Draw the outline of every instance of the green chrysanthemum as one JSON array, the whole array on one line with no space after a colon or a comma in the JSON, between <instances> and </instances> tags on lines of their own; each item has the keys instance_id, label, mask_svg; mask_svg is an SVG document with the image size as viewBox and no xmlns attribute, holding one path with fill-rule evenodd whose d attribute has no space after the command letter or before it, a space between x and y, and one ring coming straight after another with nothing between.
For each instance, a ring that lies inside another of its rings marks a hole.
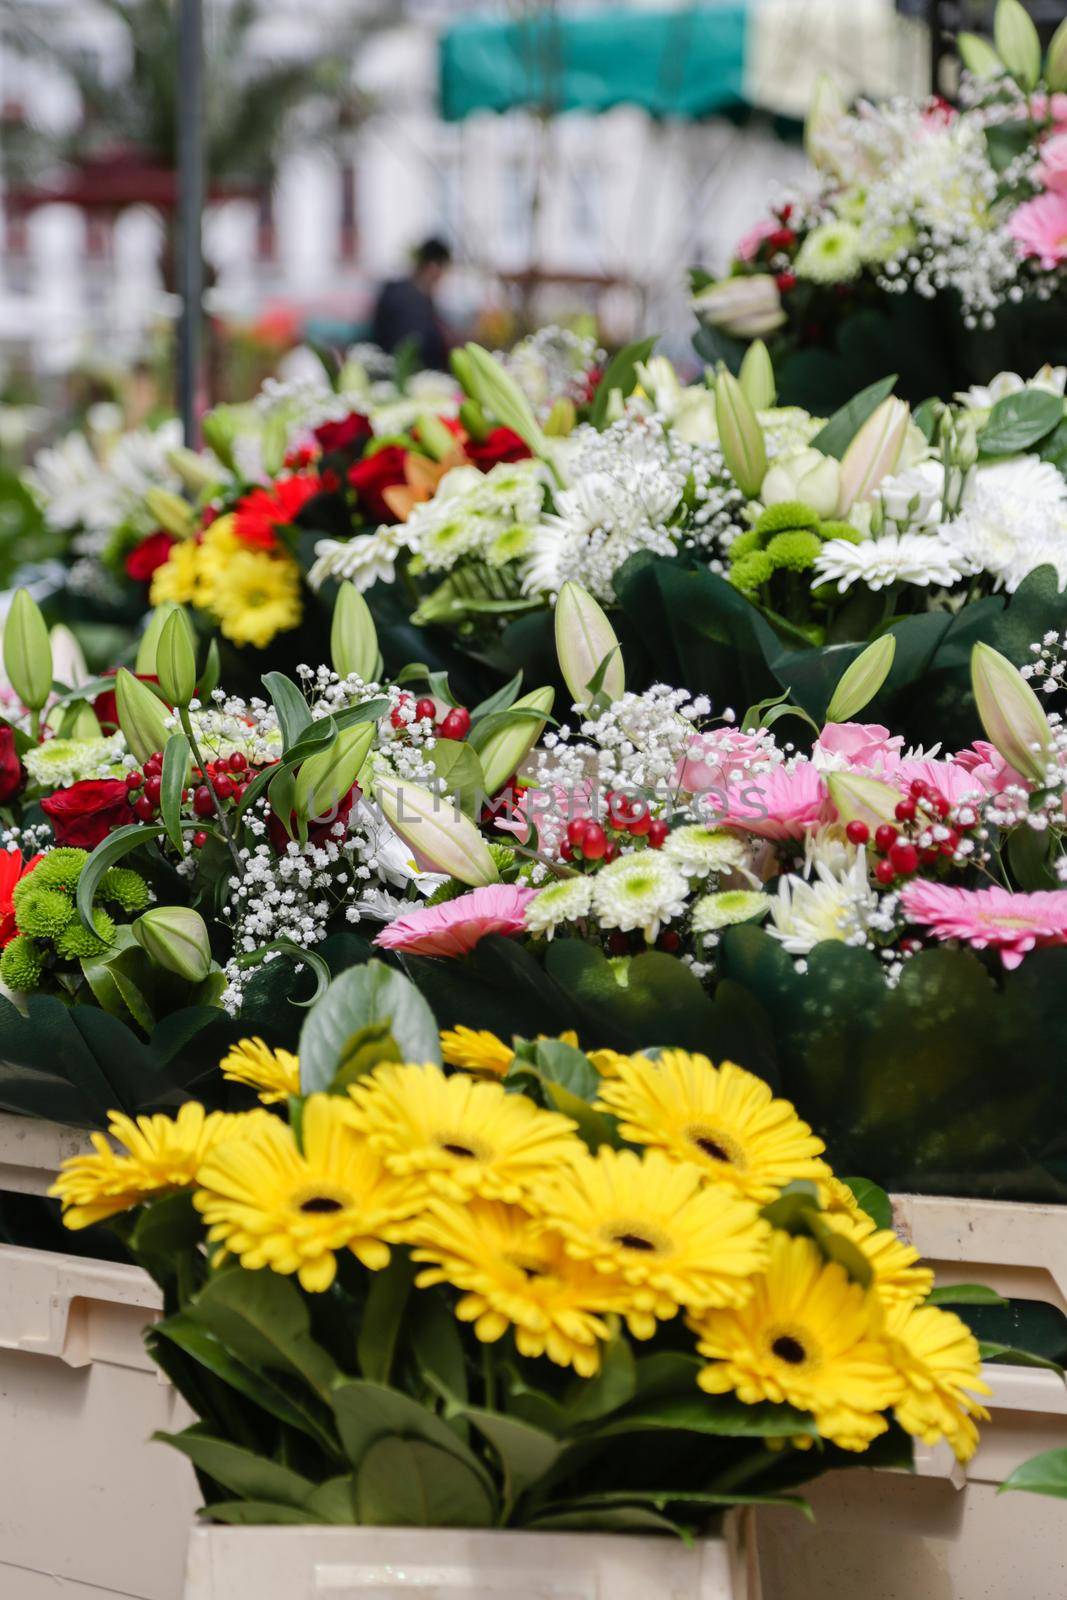
<instances>
[{"instance_id":1,"label":"green chrysanthemum","mask_svg":"<svg viewBox=\"0 0 1067 1600\"><path fill-rule=\"evenodd\" d=\"M101 907L95 907L93 913L93 921L95 932L88 929L78 920L74 921L57 936L55 944L57 954L67 960L77 960L99 956L113 944L116 930L114 921Z\"/></svg>"},{"instance_id":2,"label":"green chrysanthemum","mask_svg":"<svg viewBox=\"0 0 1067 1600\"><path fill-rule=\"evenodd\" d=\"M740 533L731 544L727 553L729 561L733 564L750 554L763 548L763 537L756 528L752 527Z\"/></svg>"},{"instance_id":3,"label":"green chrysanthemum","mask_svg":"<svg viewBox=\"0 0 1067 1600\"><path fill-rule=\"evenodd\" d=\"M805 529L776 534L767 546L766 555L773 563L776 570L803 572L812 567L821 549L821 542L817 534Z\"/></svg>"},{"instance_id":4,"label":"green chrysanthemum","mask_svg":"<svg viewBox=\"0 0 1067 1600\"><path fill-rule=\"evenodd\" d=\"M13 898L16 923L20 932L36 937L55 938L69 923L74 915L73 900L61 890L40 885L35 880L35 874L31 874L15 887Z\"/></svg>"},{"instance_id":5,"label":"green chrysanthemum","mask_svg":"<svg viewBox=\"0 0 1067 1600\"><path fill-rule=\"evenodd\" d=\"M425 902L428 908L446 903L469 891L469 887L454 878L449 878L435 889Z\"/></svg>"},{"instance_id":6,"label":"green chrysanthemum","mask_svg":"<svg viewBox=\"0 0 1067 1600\"><path fill-rule=\"evenodd\" d=\"M509 846L496 842L489 842L488 847L491 856L501 878L505 878L515 866L516 858L514 850Z\"/></svg>"},{"instance_id":7,"label":"green chrysanthemum","mask_svg":"<svg viewBox=\"0 0 1067 1600\"><path fill-rule=\"evenodd\" d=\"M97 899L117 904L124 913L132 914L142 912L149 905L149 890L145 879L133 869L114 866L105 873L97 894Z\"/></svg>"},{"instance_id":8,"label":"green chrysanthemum","mask_svg":"<svg viewBox=\"0 0 1067 1600\"><path fill-rule=\"evenodd\" d=\"M73 893L90 853L83 849L72 847L58 847L46 853L33 871L32 877L35 883L45 887L62 889Z\"/></svg>"},{"instance_id":9,"label":"green chrysanthemum","mask_svg":"<svg viewBox=\"0 0 1067 1600\"><path fill-rule=\"evenodd\" d=\"M717 932L724 927L753 920L766 914L770 906L770 896L759 891L739 890L727 890L705 896L693 906L691 925L694 935Z\"/></svg>"},{"instance_id":10,"label":"green chrysanthemum","mask_svg":"<svg viewBox=\"0 0 1067 1600\"><path fill-rule=\"evenodd\" d=\"M743 557L732 566L729 573L729 581L743 593L751 595L756 593L762 585L769 581L775 569L774 564L766 551L758 550Z\"/></svg>"},{"instance_id":11,"label":"green chrysanthemum","mask_svg":"<svg viewBox=\"0 0 1067 1600\"><path fill-rule=\"evenodd\" d=\"M823 540L842 539L853 544L859 544L865 539L861 531L848 522L841 520L829 520L821 523L818 530Z\"/></svg>"},{"instance_id":12,"label":"green chrysanthemum","mask_svg":"<svg viewBox=\"0 0 1067 1600\"><path fill-rule=\"evenodd\" d=\"M802 529L817 530L820 524L819 516L811 507L801 501L786 501L768 507L761 514L755 525L755 530L764 542L780 532Z\"/></svg>"},{"instance_id":13,"label":"green chrysanthemum","mask_svg":"<svg viewBox=\"0 0 1067 1600\"><path fill-rule=\"evenodd\" d=\"M39 985L43 969L43 954L32 938L19 934L7 944L0 958L0 979L12 992L33 992Z\"/></svg>"}]
</instances>

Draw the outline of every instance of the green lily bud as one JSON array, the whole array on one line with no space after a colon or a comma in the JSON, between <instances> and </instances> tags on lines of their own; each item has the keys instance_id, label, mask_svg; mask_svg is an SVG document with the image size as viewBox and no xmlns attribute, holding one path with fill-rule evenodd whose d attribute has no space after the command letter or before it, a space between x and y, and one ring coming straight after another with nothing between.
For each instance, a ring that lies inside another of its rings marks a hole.
<instances>
[{"instance_id":1,"label":"green lily bud","mask_svg":"<svg viewBox=\"0 0 1067 1600\"><path fill-rule=\"evenodd\" d=\"M545 440L543 432L536 420L527 397L500 361L478 345L469 342L465 347L470 383L464 380L464 386L475 400L501 424L508 427L520 437L534 454L540 456L544 454Z\"/></svg>"},{"instance_id":2,"label":"green lily bud","mask_svg":"<svg viewBox=\"0 0 1067 1600\"><path fill-rule=\"evenodd\" d=\"M485 791L491 796L518 770L540 738L545 726L545 720L520 715L511 723L500 722L488 736L478 751L483 771ZM513 712L530 711L547 714L551 712L554 700L554 691L548 686L531 692L516 701L509 710Z\"/></svg>"},{"instance_id":3,"label":"green lily bud","mask_svg":"<svg viewBox=\"0 0 1067 1600\"><path fill-rule=\"evenodd\" d=\"M53 679L52 649L48 629L41 611L27 589L20 588L15 591L3 628L3 661L9 682L24 706L32 712L39 712L45 704L51 691Z\"/></svg>"},{"instance_id":4,"label":"green lily bud","mask_svg":"<svg viewBox=\"0 0 1067 1600\"><path fill-rule=\"evenodd\" d=\"M472 385L474 380L472 367L465 349L457 347L450 352L449 361L452 372L456 379L468 396L472 396L473 392Z\"/></svg>"},{"instance_id":5,"label":"green lily bud","mask_svg":"<svg viewBox=\"0 0 1067 1600\"><path fill-rule=\"evenodd\" d=\"M204 665L198 676L199 699L205 704L218 685L221 674L221 664L217 638L211 638Z\"/></svg>"},{"instance_id":6,"label":"green lily bud","mask_svg":"<svg viewBox=\"0 0 1067 1600\"><path fill-rule=\"evenodd\" d=\"M218 475L199 453L185 447L177 447L167 454L168 462L190 492L199 495L218 486Z\"/></svg>"},{"instance_id":7,"label":"green lily bud","mask_svg":"<svg viewBox=\"0 0 1067 1600\"><path fill-rule=\"evenodd\" d=\"M194 909L177 906L157 906L143 913L131 926L131 932L151 960L168 971L193 983L202 982L211 970L212 958L208 930L202 917Z\"/></svg>"},{"instance_id":8,"label":"green lily bud","mask_svg":"<svg viewBox=\"0 0 1067 1600\"><path fill-rule=\"evenodd\" d=\"M597 692L591 685L603 667L603 674L599 689L614 703L625 691L625 671L618 639L604 611L592 596L578 583L568 579L561 588L555 606L555 643L562 675L576 707L586 706Z\"/></svg>"},{"instance_id":9,"label":"green lily bud","mask_svg":"<svg viewBox=\"0 0 1067 1600\"><path fill-rule=\"evenodd\" d=\"M188 706L196 691L196 659L195 642L190 623L181 607L176 607L167 618L160 632L156 653L156 675L163 693L171 704L181 707Z\"/></svg>"},{"instance_id":10,"label":"green lily bud","mask_svg":"<svg viewBox=\"0 0 1067 1600\"><path fill-rule=\"evenodd\" d=\"M826 711L826 722L839 723L851 721L879 692L889 674L895 656L896 640L894 634L886 633L866 647L844 672L838 682Z\"/></svg>"},{"instance_id":11,"label":"green lily bud","mask_svg":"<svg viewBox=\"0 0 1067 1600\"><path fill-rule=\"evenodd\" d=\"M222 404L205 414L201 421L201 431L205 442L228 471L236 471L233 448L240 430L233 408Z\"/></svg>"},{"instance_id":12,"label":"green lily bud","mask_svg":"<svg viewBox=\"0 0 1067 1600\"><path fill-rule=\"evenodd\" d=\"M730 373L723 371L716 381L716 410L720 444L727 467L742 493L749 499L757 496L767 472L768 464L763 434L755 413L738 381Z\"/></svg>"},{"instance_id":13,"label":"green lily bud","mask_svg":"<svg viewBox=\"0 0 1067 1600\"><path fill-rule=\"evenodd\" d=\"M1045 80L1050 93L1067 91L1067 17L1056 29L1049 46L1045 66Z\"/></svg>"},{"instance_id":14,"label":"green lily bud","mask_svg":"<svg viewBox=\"0 0 1067 1600\"><path fill-rule=\"evenodd\" d=\"M488 846L473 822L459 812L448 798L436 795L425 789L396 779L382 777L376 781L375 797L392 828L430 868L447 874L472 887L486 886L499 881L499 873Z\"/></svg>"},{"instance_id":15,"label":"green lily bud","mask_svg":"<svg viewBox=\"0 0 1067 1600\"><path fill-rule=\"evenodd\" d=\"M52 668L54 679L70 688L76 688L87 682L91 676L79 641L70 628L60 623L52 626L49 634L52 653Z\"/></svg>"},{"instance_id":16,"label":"green lily bud","mask_svg":"<svg viewBox=\"0 0 1067 1600\"><path fill-rule=\"evenodd\" d=\"M545 435L551 437L566 437L574 430L577 418L574 403L567 396L555 400L544 426Z\"/></svg>"},{"instance_id":17,"label":"green lily bud","mask_svg":"<svg viewBox=\"0 0 1067 1600\"><path fill-rule=\"evenodd\" d=\"M957 34L957 49L963 66L976 78L982 81L990 81L1004 72L1004 65L995 49L986 39L979 35L967 31Z\"/></svg>"},{"instance_id":18,"label":"green lily bud","mask_svg":"<svg viewBox=\"0 0 1067 1600\"><path fill-rule=\"evenodd\" d=\"M175 601L164 601L149 614L148 620L140 641L135 661L135 673L142 676L156 676L156 660L159 641L164 626L173 612L181 607Z\"/></svg>"},{"instance_id":19,"label":"green lily bud","mask_svg":"<svg viewBox=\"0 0 1067 1600\"><path fill-rule=\"evenodd\" d=\"M91 705L83 700L76 704L73 715L68 724L66 737L72 740L83 741L102 737L102 729Z\"/></svg>"},{"instance_id":20,"label":"green lily bud","mask_svg":"<svg viewBox=\"0 0 1067 1600\"><path fill-rule=\"evenodd\" d=\"M375 736L375 723L367 722L341 731L332 745L302 763L295 778L293 809L300 818L324 820L332 815L355 783Z\"/></svg>"},{"instance_id":21,"label":"green lily bud","mask_svg":"<svg viewBox=\"0 0 1067 1600\"><path fill-rule=\"evenodd\" d=\"M457 446L456 438L438 417L431 414L423 414L418 418L417 431L420 445L434 461L438 462L455 453Z\"/></svg>"},{"instance_id":22,"label":"green lily bud","mask_svg":"<svg viewBox=\"0 0 1067 1600\"><path fill-rule=\"evenodd\" d=\"M850 772L833 772L826 775L827 786L842 825L855 820L864 822L873 830L882 823L894 821L896 806L900 798L898 791L881 781Z\"/></svg>"},{"instance_id":23,"label":"green lily bud","mask_svg":"<svg viewBox=\"0 0 1067 1600\"><path fill-rule=\"evenodd\" d=\"M350 581L340 586L335 602L330 637L331 658L335 670L342 679L354 674L364 682L374 682L380 669L381 659L373 616L367 602Z\"/></svg>"},{"instance_id":24,"label":"green lily bud","mask_svg":"<svg viewBox=\"0 0 1067 1600\"><path fill-rule=\"evenodd\" d=\"M988 738L1004 759L1024 777L1038 784L1044 784L1052 739L1052 732L1046 715L1035 693L1011 662L988 645L980 642L975 645L971 657L971 680L979 717Z\"/></svg>"},{"instance_id":25,"label":"green lily bud","mask_svg":"<svg viewBox=\"0 0 1067 1600\"><path fill-rule=\"evenodd\" d=\"M847 111L847 106L837 81L827 73L819 73L804 127L804 151L815 167L835 171L837 166L832 146L834 133Z\"/></svg>"},{"instance_id":26,"label":"green lily bud","mask_svg":"<svg viewBox=\"0 0 1067 1600\"><path fill-rule=\"evenodd\" d=\"M196 519L192 508L187 501L177 494L159 487L152 487L145 492L144 502L149 512L161 528L180 539L189 538L196 530Z\"/></svg>"},{"instance_id":27,"label":"green lily bud","mask_svg":"<svg viewBox=\"0 0 1067 1600\"><path fill-rule=\"evenodd\" d=\"M491 430L489 424L481 407L478 402L472 399L466 399L459 408L459 420L469 436L476 442L481 442L486 438Z\"/></svg>"},{"instance_id":28,"label":"green lily bud","mask_svg":"<svg viewBox=\"0 0 1067 1600\"><path fill-rule=\"evenodd\" d=\"M153 691L125 668L120 668L115 681L115 687L118 722L131 752L137 761L143 763L151 755L163 750L170 732L167 726L167 710Z\"/></svg>"},{"instance_id":29,"label":"green lily bud","mask_svg":"<svg viewBox=\"0 0 1067 1600\"><path fill-rule=\"evenodd\" d=\"M280 472L283 466L288 442L289 425L287 420L279 411L268 415L262 425L260 440L262 461L264 469L269 476L274 477Z\"/></svg>"},{"instance_id":30,"label":"green lily bud","mask_svg":"<svg viewBox=\"0 0 1067 1600\"><path fill-rule=\"evenodd\" d=\"M857 432L846 450L841 462L839 495L837 509L838 516L846 515L855 502L867 500L884 478L896 470L906 441L910 419L910 413L906 402L891 396L881 403Z\"/></svg>"},{"instance_id":31,"label":"green lily bud","mask_svg":"<svg viewBox=\"0 0 1067 1600\"><path fill-rule=\"evenodd\" d=\"M1033 20L1019 0L998 0L994 16L994 42L998 53L1009 73L1024 90L1031 91L1036 87L1041 75L1042 53L1039 34Z\"/></svg>"},{"instance_id":32,"label":"green lily bud","mask_svg":"<svg viewBox=\"0 0 1067 1600\"><path fill-rule=\"evenodd\" d=\"M739 383L752 408L756 411L771 409L776 403L777 393L773 367L769 353L763 340L757 339L749 347L741 363L739 374Z\"/></svg>"}]
</instances>

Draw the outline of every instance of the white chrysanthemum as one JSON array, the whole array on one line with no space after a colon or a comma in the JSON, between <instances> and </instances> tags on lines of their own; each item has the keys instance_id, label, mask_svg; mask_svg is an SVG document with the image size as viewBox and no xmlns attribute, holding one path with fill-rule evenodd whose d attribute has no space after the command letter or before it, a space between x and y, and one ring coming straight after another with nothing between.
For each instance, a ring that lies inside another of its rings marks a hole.
<instances>
[{"instance_id":1,"label":"white chrysanthemum","mask_svg":"<svg viewBox=\"0 0 1067 1600\"><path fill-rule=\"evenodd\" d=\"M988 385L973 385L965 391L958 391L953 397L971 410L988 411L999 400L1027 389L1039 389L1063 396L1067 390L1067 366L1054 367L1046 363L1028 382L1015 372L1003 372L995 376Z\"/></svg>"},{"instance_id":2,"label":"white chrysanthemum","mask_svg":"<svg viewBox=\"0 0 1067 1600\"><path fill-rule=\"evenodd\" d=\"M746 844L734 834L697 824L690 824L675 829L668 837L663 846L663 853L682 872L691 877L703 877L715 872L728 872L747 864L748 852Z\"/></svg>"},{"instance_id":3,"label":"white chrysanthemum","mask_svg":"<svg viewBox=\"0 0 1067 1600\"><path fill-rule=\"evenodd\" d=\"M937 534L904 533L884 535L855 544L839 539L828 540L814 560L813 585L835 582L839 593L844 593L854 584L861 584L875 591L898 582L948 589L974 568L962 553Z\"/></svg>"},{"instance_id":4,"label":"white chrysanthemum","mask_svg":"<svg viewBox=\"0 0 1067 1600\"><path fill-rule=\"evenodd\" d=\"M945 469L941 462L929 459L882 480L876 492L876 498L881 503L888 531L926 532L936 528L942 519L942 500L945 484Z\"/></svg>"},{"instance_id":5,"label":"white chrysanthemum","mask_svg":"<svg viewBox=\"0 0 1067 1600\"><path fill-rule=\"evenodd\" d=\"M359 535L347 541L320 539L315 546L316 560L308 574L310 588L317 590L330 578L351 581L359 592L364 592L379 580L390 584L394 579L396 562L402 551L410 547L410 537L407 524L381 525L373 534Z\"/></svg>"},{"instance_id":6,"label":"white chrysanthemum","mask_svg":"<svg viewBox=\"0 0 1067 1600\"><path fill-rule=\"evenodd\" d=\"M692 932L696 935L716 933L726 927L752 921L765 915L771 905L771 897L764 892L749 890L725 890L702 897L693 907L691 923Z\"/></svg>"},{"instance_id":7,"label":"white chrysanthemum","mask_svg":"<svg viewBox=\"0 0 1067 1600\"><path fill-rule=\"evenodd\" d=\"M1000 495L1015 495L1020 503L1020 513L1025 514L1023 502L1028 506L1035 504L1050 505L1067 503L1067 482L1056 466L1033 455L1024 455L980 465L972 473L964 495L964 508L990 492Z\"/></svg>"},{"instance_id":8,"label":"white chrysanthemum","mask_svg":"<svg viewBox=\"0 0 1067 1600\"><path fill-rule=\"evenodd\" d=\"M84 780L95 780L118 775L121 769L121 761L126 748L122 733L111 736L80 740L61 738L53 739L26 751L22 758L27 774L42 788L66 787Z\"/></svg>"},{"instance_id":9,"label":"white chrysanthemum","mask_svg":"<svg viewBox=\"0 0 1067 1600\"><path fill-rule=\"evenodd\" d=\"M602 927L624 931L641 929L649 942L656 940L662 924L682 915L686 908L688 887L686 878L661 852L645 849L619 857L599 870L593 880L593 908Z\"/></svg>"},{"instance_id":10,"label":"white chrysanthemum","mask_svg":"<svg viewBox=\"0 0 1067 1600\"><path fill-rule=\"evenodd\" d=\"M1061 591L1067 583L1067 486L1055 468L1030 456L982 468L969 482L961 515L940 529L941 539L970 565L972 571L987 571L1008 593L1014 592L1025 577L1042 565L1050 565L1055 569Z\"/></svg>"},{"instance_id":11,"label":"white chrysanthemum","mask_svg":"<svg viewBox=\"0 0 1067 1600\"><path fill-rule=\"evenodd\" d=\"M796 258L795 269L798 276L818 283L835 283L849 280L857 276L862 266L861 236L858 228L846 221L826 222L813 230L804 241Z\"/></svg>"},{"instance_id":12,"label":"white chrysanthemum","mask_svg":"<svg viewBox=\"0 0 1067 1600\"><path fill-rule=\"evenodd\" d=\"M766 930L781 942L790 954L801 956L808 954L815 945L827 941L864 944L872 915L877 911L878 901L868 882L865 857L861 851L844 874L836 874L823 862L816 862L813 880L790 874L780 878L777 895L771 902L771 923Z\"/></svg>"},{"instance_id":13,"label":"white chrysanthemum","mask_svg":"<svg viewBox=\"0 0 1067 1600\"><path fill-rule=\"evenodd\" d=\"M547 936L550 940L560 925L574 922L589 914L593 892L593 879L588 876L574 876L553 882L543 889L527 905L525 913L526 930L531 934Z\"/></svg>"}]
</instances>

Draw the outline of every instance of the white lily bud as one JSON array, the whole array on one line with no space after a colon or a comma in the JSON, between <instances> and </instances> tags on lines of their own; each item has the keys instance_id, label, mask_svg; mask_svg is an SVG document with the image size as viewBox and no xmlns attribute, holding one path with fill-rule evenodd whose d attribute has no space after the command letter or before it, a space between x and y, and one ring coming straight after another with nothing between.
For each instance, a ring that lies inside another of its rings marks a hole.
<instances>
[{"instance_id":1,"label":"white lily bud","mask_svg":"<svg viewBox=\"0 0 1067 1600\"><path fill-rule=\"evenodd\" d=\"M614 703L625 691L625 671L618 639L604 611L592 596L579 583L569 580L561 588L555 606L555 643L562 675L576 707L586 706L592 698L589 687L603 663L607 661L601 686L602 692Z\"/></svg>"},{"instance_id":2,"label":"white lily bud","mask_svg":"<svg viewBox=\"0 0 1067 1600\"><path fill-rule=\"evenodd\" d=\"M858 431L849 445L841 462L841 482L837 508L838 515L846 516L854 502L867 500L885 477L896 470L906 440L910 419L910 413L906 402L891 396L881 403Z\"/></svg>"},{"instance_id":3,"label":"white lily bud","mask_svg":"<svg viewBox=\"0 0 1067 1600\"><path fill-rule=\"evenodd\" d=\"M895 655L896 641L894 634L886 633L868 645L844 672L838 682L826 711L826 722L841 723L851 721L879 692L890 672Z\"/></svg>"},{"instance_id":4,"label":"white lily bud","mask_svg":"<svg viewBox=\"0 0 1067 1600\"><path fill-rule=\"evenodd\" d=\"M878 780L849 771L828 773L825 780L840 821L844 825L852 821L863 821L872 831L884 822L892 822L895 817L895 809L900 797L898 791Z\"/></svg>"},{"instance_id":5,"label":"white lily bud","mask_svg":"<svg viewBox=\"0 0 1067 1600\"><path fill-rule=\"evenodd\" d=\"M768 464L763 433L755 413L740 384L730 373L722 371L716 381L716 408L720 444L727 468L743 494L750 499L758 495L767 472Z\"/></svg>"},{"instance_id":6,"label":"white lily bud","mask_svg":"<svg viewBox=\"0 0 1067 1600\"><path fill-rule=\"evenodd\" d=\"M706 325L720 329L729 336L744 339L761 337L781 327L787 321L775 277L768 274L759 273L735 276L710 285L693 296L692 307L698 318Z\"/></svg>"},{"instance_id":7,"label":"white lily bud","mask_svg":"<svg viewBox=\"0 0 1067 1600\"><path fill-rule=\"evenodd\" d=\"M1035 693L1013 664L987 644L979 642L974 646L971 659L971 677L979 718L989 739L1004 759L1022 775L1035 783L1044 783L1052 740L1052 732L1046 715Z\"/></svg>"},{"instance_id":8,"label":"white lily bud","mask_svg":"<svg viewBox=\"0 0 1067 1600\"><path fill-rule=\"evenodd\" d=\"M486 886L499 881L498 870L486 843L474 823L457 811L450 800L418 786L393 778L381 777L375 783L375 797L391 827L431 869L445 873L472 887Z\"/></svg>"}]
</instances>

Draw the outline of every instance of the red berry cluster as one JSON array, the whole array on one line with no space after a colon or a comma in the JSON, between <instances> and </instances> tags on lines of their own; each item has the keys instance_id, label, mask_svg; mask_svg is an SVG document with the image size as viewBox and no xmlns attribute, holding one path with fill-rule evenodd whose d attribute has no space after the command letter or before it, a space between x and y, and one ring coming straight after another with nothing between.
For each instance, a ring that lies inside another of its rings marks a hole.
<instances>
[{"instance_id":1,"label":"red berry cluster","mask_svg":"<svg viewBox=\"0 0 1067 1600\"><path fill-rule=\"evenodd\" d=\"M561 854L566 861L610 862L618 857L622 841L629 837L635 839L644 838L652 849L661 848L670 831L667 822L651 817L643 802L620 793L609 792L605 797L606 807L605 826L595 818L574 818L568 823L565 841L561 847Z\"/></svg>"},{"instance_id":2,"label":"red berry cluster","mask_svg":"<svg viewBox=\"0 0 1067 1600\"><path fill-rule=\"evenodd\" d=\"M414 721L429 720L434 726L436 734L442 738L461 741L467 737L471 727L471 714L465 707L452 707L439 722L436 721L437 713L434 701L428 697L420 697L414 703ZM411 703L412 697L404 693L399 704L390 715L391 724L396 729L402 731L410 725L410 720L405 714L406 707Z\"/></svg>"},{"instance_id":3,"label":"red berry cluster","mask_svg":"<svg viewBox=\"0 0 1067 1600\"><path fill-rule=\"evenodd\" d=\"M205 819L215 813L213 794L222 802L239 803L250 780L247 758L237 750L228 756L207 764L206 771L196 766L191 776L197 781L195 787L182 791L182 803L191 802L194 815ZM128 803L138 819L147 823L157 820L160 810L163 756L157 751L144 762L143 770L130 770L125 779ZM192 837L192 844L199 849L207 842L208 833L198 830Z\"/></svg>"},{"instance_id":4,"label":"red berry cluster","mask_svg":"<svg viewBox=\"0 0 1067 1600\"><path fill-rule=\"evenodd\" d=\"M977 825L977 814L967 808L962 819L958 814L951 822L951 803L922 780L915 780L909 786L908 795L895 806L896 823L885 822L877 826L873 836L874 848L881 858L874 867L874 876L881 885L888 886L944 859L949 861L955 857L963 835ZM857 846L867 845L871 838L871 830L864 821L855 820L848 823L845 831L850 842Z\"/></svg>"}]
</instances>

